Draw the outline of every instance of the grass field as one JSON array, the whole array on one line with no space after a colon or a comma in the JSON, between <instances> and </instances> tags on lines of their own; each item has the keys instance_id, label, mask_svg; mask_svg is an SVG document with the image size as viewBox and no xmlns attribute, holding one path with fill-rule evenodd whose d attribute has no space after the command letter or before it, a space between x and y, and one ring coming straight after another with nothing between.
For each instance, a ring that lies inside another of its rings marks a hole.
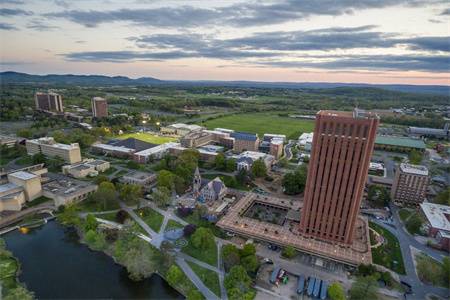
<instances>
[{"instance_id":1,"label":"grass field","mask_svg":"<svg viewBox=\"0 0 450 300\"><path fill-rule=\"evenodd\" d=\"M219 278L216 272L213 271L202 267L196 264L191 262L187 262L191 268L196 274L213 293L220 297L221 296L220 291L220 287Z\"/></svg>"},{"instance_id":2,"label":"grass field","mask_svg":"<svg viewBox=\"0 0 450 300\"><path fill-rule=\"evenodd\" d=\"M206 121L203 125L209 129L218 128L216 127L232 129L238 131L242 131L256 133L261 137L265 133L282 134L286 135L288 139L297 139L302 132L312 132L314 128L314 121L308 120L303 120L286 117L281 117L274 113L249 113L247 114L237 114Z\"/></svg>"},{"instance_id":3,"label":"grass field","mask_svg":"<svg viewBox=\"0 0 450 300\"><path fill-rule=\"evenodd\" d=\"M213 266L216 266L218 257L217 256L217 247L215 242L213 240L212 242L207 249L203 249L203 250L195 248L192 243L191 238L188 239L188 245L181 249L183 250L181 251L195 258Z\"/></svg>"},{"instance_id":4,"label":"grass field","mask_svg":"<svg viewBox=\"0 0 450 300\"><path fill-rule=\"evenodd\" d=\"M135 211L144 221L148 226L156 232L159 232L160 229L164 219L163 215L162 215L156 211L148 207L147 207L139 209L135 210Z\"/></svg>"},{"instance_id":5,"label":"grass field","mask_svg":"<svg viewBox=\"0 0 450 300\"><path fill-rule=\"evenodd\" d=\"M384 266L390 269L399 274L405 274L404 264L400 247L398 240L394 235L387 230L376 224L372 222L369 222L369 226L385 238L387 242L381 246L372 249L372 254L373 262L380 265Z\"/></svg>"},{"instance_id":6,"label":"grass field","mask_svg":"<svg viewBox=\"0 0 450 300\"><path fill-rule=\"evenodd\" d=\"M176 139L172 137L168 137L160 136L148 133L142 133L136 132L138 133L130 133L119 135L114 136L114 138L119 139L135 138L149 143L156 144L161 144L169 142L176 140Z\"/></svg>"}]
</instances>

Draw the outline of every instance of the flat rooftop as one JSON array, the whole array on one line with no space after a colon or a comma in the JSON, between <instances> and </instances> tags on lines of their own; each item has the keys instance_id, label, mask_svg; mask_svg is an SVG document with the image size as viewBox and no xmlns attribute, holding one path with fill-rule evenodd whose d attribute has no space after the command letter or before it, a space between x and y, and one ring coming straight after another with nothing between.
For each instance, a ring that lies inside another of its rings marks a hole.
<instances>
[{"instance_id":1,"label":"flat rooftop","mask_svg":"<svg viewBox=\"0 0 450 300\"><path fill-rule=\"evenodd\" d=\"M416 149L424 150L426 147L425 143L420 139L413 139L404 137L388 136L377 135L376 137L375 144L382 145L394 146L399 147L415 148Z\"/></svg>"},{"instance_id":2,"label":"flat rooftop","mask_svg":"<svg viewBox=\"0 0 450 300\"><path fill-rule=\"evenodd\" d=\"M450 232L450 206L424 202L420 204L420 206L430 224L434 228Z\"/></svg>"},{"instance_id":3,"label":"flat rooftop","mask_svg":"<svg viewBox=\"0 0 450 300\"><path fill-rule=\"evenodd\" d=\"M358 218L355 226L354 241L351 246L343 246L338 244L334 244L315 239L301 236L296 227L283 226L261 221L244 216L243 213L255 201L263 202L268 201L279 206L283 205L282 199L267 197L262 197L252 193L246 193L242 198L229 208L227 213L215 224L221 228L244 236L285 246L289 245L303 252L309 253L313 255L330 259L351 265L356 266L362 263L369 264L372 262L369 234L367 219L363 218ZM286 208L291 209L290 201L286 201Z\"/></svg>"},{"instance_id":4,"label":"flat rooftop","mask_svg":"<svg viewBox=\"0 0 450 300\"><path fill-rule=\"evenodd\" d=\"M38 176L34 174L28 172L22 171L17 171L19 172L15 172L8 175L11 176L18 178L22 180L27 180L31 179L39 177Z\"/></svg>"},{"instance_id":5,"label":"flat rooftop","mask_svg":"<svg viewBox=\"0 0 450 300\"><path fill-rule=\"evenodd\" d=\"M15 192L15 190L20 188L21 190L21 187L13 183L8 183L0 185L0 194L4 194L11 192Z\"/></svg>"},{"instance_id":6,"label":"flat rooftop","mask_svg":"<svg viewBox=\"0 0 450 300\"><path fill-rule=\"evenodd\" d=\"M428 176L429 173L427 167L426 167L422 165L416 165L404 163L401 163L400 166L400 170L405 173L413 174L418 175Z\"/></svg>"},{"instance_id":7,"label":"flat rooftop","mask_svg":"<svg viewBox=\"0 0 450 300\"><path fill-rule=\"evenodd\" d=\"M123 176L123 177L127 177L135 179L143 180L148 178L151 177L155 176L155 173L145 172L136 171L132 171Z\"/></svg>"},{"instance_id":8,"label":"flat rooftop","mask_svg":"<svg viewBox=\"0 0 450 300\"><path fill-rule=\"evenodd\" d=\"M97 186L89 182L77 180L64 176L58 176L58 178L47 183L42 186L42 189L53 194L65 197L70 196L74 194L78 194L84 190L94 188Z\"/></svg>"}]
</instances>

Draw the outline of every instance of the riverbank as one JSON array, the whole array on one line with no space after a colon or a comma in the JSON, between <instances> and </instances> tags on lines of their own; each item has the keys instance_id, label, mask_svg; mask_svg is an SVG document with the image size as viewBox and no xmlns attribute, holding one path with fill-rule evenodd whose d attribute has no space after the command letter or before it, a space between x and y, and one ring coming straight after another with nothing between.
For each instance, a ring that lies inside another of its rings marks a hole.
<instances>
[{"instance_id":1,"label":"riverbank","mask_svg":"<svg viewBox=\"0 0 450 300\"><path fill-rule=\"evenodd\" d=\"M98 223L93 215L88 215L84 218L79 218L79 212L75 205L57 213L57 218L61 224L75 228L79 238L79 242L86 245L90 250L101 252L112 258L115 263L127 269L129 279L136 281L140 281L150 277L154 274L156 274L165 280L174 289L186 297L191 294L197 294L197 289L186 276L180 276L179 280L170 280L169 270L178 267L174 261L174 257L170 253L172 249L170 244L163 245L161 251L138 236L143 233L141 227L130 218L127 218L121 225L121 229L109 227Z\"/></svg>"},{"instance_id":2,"label":"riverbank","mask_svg":"<svg viewBox=\"0 0 450 300\"><path fill-rule=\"evenodd\" d=\"M33 299L33 294L30 292L19 282L18 277L20 273L20 263L16 257L14 257L12 253L6 249L6 244L4 240L0 238L0 275L1 293L0 298L5 300L12 299L22 299L24 300Z\"/></svg>"}]
</instances>

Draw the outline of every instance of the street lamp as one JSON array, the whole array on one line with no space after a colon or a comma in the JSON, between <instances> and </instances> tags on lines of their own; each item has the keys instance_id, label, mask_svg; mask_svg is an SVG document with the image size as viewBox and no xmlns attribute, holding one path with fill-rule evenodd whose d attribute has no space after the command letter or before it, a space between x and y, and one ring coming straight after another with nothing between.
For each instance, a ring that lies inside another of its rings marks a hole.
<instances>
[{"instance_id":1,"label":"street lamp","mask_svg":"<svg viewBox=\"0 0 450 300\"><path fill-rule=\"evenodd\" d=\"M145 126L147 122L148 121L144 120L142 122L144 126L144 133L146 131L146 127Z\"/></svg>"}]
</instances>

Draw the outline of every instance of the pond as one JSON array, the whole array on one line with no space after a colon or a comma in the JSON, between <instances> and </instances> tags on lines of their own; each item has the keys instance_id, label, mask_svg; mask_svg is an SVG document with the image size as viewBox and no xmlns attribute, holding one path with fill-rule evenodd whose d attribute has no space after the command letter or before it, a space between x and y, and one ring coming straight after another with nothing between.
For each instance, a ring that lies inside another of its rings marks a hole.
<instances>
[{"instance_id":1,"label":"pond","mask_svg":"<svg viewBox=\"0 0 450 300\"><path fill-rule=\"evenodd\" d=\"M129 279L125 268L114 263L112 258L101 252L92 251L86 246L80 243L77 233L74 229L62 226L55 220L41 227L34 229L25 235L16 230L2 236L5 240L8 248L20 261L22 271L18 279L26 285L28 289L34 292L36 297L40 299L96 299L100 298L117 299L144 299L183 299L184 297L175 290L163 279L156 274L147 279L139 282L135 282Z\"/></svg>"}]
</instances>

